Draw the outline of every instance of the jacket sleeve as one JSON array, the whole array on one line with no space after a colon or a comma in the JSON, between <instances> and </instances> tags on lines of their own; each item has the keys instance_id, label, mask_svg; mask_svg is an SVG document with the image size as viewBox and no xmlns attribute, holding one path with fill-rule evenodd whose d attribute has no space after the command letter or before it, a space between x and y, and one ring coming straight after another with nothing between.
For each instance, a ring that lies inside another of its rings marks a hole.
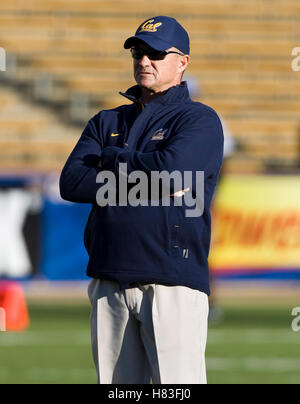
<instances>
[{"instance_id":1,"label":"jacket sleeve","mask_svg":"<svg viewBox=\"0 0 300 404\"><path fill-rule=\"evenodd\" d=\"M99 165L102 148L102 141L96 127L93 119L91 119L86 127L74 149L70 155L62 171L59 182L60 188L60 193L62 198L68 201L86 203L95 203L97 190L99 189L99 184L96 183L96 179L97 175L100 170Z\"/></svg>"},{"instance_id":2,"label":"jacket sleeve","mask_svg":"<svg viewBox=\"0 0 300 404\"><path fill-rule=\"evenodd\" d=\"M204 171L204 178L206 179L213 176L217 177L222 164L223 152L223 144L224 140L222 126L219 118L216 113L213 111L207 113L203 116L195 119L195 115L185 121L176 131L176 132L164 149L145 153L111 146L104 148L101 158L102 169L111 170L117 175L118 173L118 167L120 163L126 163L128 174L136 169L145 172L149 177L152 171L161 171L165 170L169 173L177 170L182 173L185 171Z\"/></svg>"}]
</instances>

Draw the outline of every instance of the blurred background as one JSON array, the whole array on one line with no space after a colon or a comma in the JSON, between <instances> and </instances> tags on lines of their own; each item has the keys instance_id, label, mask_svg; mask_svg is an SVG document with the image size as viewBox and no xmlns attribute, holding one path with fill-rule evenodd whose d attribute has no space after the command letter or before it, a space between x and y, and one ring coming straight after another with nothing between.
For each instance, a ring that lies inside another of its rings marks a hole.
<instances>
[{"instance_id":1,"label":"blurred background","mask_svg":"<svg viewBox=\"0 0 300 404\"><path fill-rule=\"evenodd\" d=\"M191 35L191 63L185 76L193 98L214 108L222 119L226 139L224 166L212 208L213 220L212 250L210 260L212 282L211 311L207 351L208 383L300 383L300 333L292 330L292 321L297 324L294 308L300 306L300 74L296 48L300 46L300 0L169 0L161 1L127 0L0 0L0 159L0 306L6 309L6 332L0 332L0 383L96 383L90 348L89 325L89 304L86 291L88 281L85 275L87 256L83 246L83 232L91 206L67 203L61 200L58 191L58 178L64 164L90 117L102 109L112 108L125 103L118 93L135 84L132 77L132 63L129 53L123 49L124 39L133 34L142 21L155 15L167 15L177 18ZM0 311L0 330L5 327Z\"/></svg>"}]
</instances>

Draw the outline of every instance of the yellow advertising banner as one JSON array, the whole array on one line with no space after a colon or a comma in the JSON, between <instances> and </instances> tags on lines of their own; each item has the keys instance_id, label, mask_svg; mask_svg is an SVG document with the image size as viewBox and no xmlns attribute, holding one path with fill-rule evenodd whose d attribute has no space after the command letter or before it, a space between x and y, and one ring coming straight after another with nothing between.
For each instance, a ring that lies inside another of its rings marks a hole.
<instances>
[{"instance_id":1,"label":"yellow advertising banner","mask_svg":"<svg viewBox=\"0 0 300 404\"><path fill-rule=\"evenodd\" d=\"M221 183L217 191L212 209L212 224L213 228L210 261L211 268L216 271L229 271L233 272L247 270L259 271L274 270L300 271L300 176L243 176L227 176Z\"/></svg>"}]
</instances>

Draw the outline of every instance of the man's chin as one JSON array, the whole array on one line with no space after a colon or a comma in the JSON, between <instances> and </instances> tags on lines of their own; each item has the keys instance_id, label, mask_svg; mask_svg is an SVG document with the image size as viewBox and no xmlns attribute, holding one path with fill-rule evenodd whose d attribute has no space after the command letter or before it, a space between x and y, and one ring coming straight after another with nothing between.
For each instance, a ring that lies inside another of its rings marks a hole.
<instances>
[{"instance_id":1,"label":"man's chin","mask_svg":"<svg viewBox=\"0 0 300 404\"><path fill-rule=\"evenodd\" d=\"M153 80L151 80L146 78L144 79L139 79L137 80L137 84L141 87L150 91L153 89L154 85Z\"/></svg>"}]
</instances>

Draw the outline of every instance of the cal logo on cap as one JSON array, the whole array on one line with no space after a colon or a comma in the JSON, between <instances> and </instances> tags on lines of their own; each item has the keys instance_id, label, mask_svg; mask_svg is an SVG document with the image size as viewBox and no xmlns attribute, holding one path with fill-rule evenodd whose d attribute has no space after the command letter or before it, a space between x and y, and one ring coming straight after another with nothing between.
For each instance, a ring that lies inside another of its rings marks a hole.
<instances>
[{"instance_id":1,"label":"cal logo on cap","mask_svg":"<svg viewBox=\"0 0 300 404\"><path fill-rule=\"evenodd\" d=\"M141 28L139 32L147 31L148 32L156 32L158 27L159 27L163 24L160 22L153 24L154 20L155 19L153 19L146 21L141 27Z\"/></svg>"}]
</instances>

